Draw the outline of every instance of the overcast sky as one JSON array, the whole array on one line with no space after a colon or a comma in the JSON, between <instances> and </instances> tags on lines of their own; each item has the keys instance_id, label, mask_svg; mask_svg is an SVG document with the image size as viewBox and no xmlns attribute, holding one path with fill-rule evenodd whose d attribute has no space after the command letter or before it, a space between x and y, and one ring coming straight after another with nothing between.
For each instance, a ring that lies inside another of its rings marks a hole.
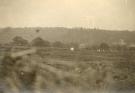
<instances>
[{"instance_id":1,"label":"overcast sky","mask_svg":"<svg viewBox=\"0 0 135 93\"><path fill-rule=\"evenodd\" d=\"M4 27L8 26L13 27L26 27L24 26L31 27L35 26L46 27L87 27L91 28L92 27L107 29L124 29L135 30L135 0L0 0L0 27Z\"/></svg>"}]
</instances>

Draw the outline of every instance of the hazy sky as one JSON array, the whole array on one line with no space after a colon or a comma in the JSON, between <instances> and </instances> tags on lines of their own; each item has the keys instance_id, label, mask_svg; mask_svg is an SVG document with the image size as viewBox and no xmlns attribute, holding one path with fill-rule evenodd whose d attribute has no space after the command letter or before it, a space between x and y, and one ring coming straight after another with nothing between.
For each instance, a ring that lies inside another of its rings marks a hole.
<instances>
[{"instance_id":1,"label":"hazy sky","mask_svg":"<svg viewBox=\"0 0 135 93\"><path fill-rule=\"evenodd\" d=\"M24 26L31 27L35 26L56 27L54 26L61 27L94 27L108 29L126 29L135 30L135 0L0 0L0 27L12 26L15 27L26 27Z\"/></svg>"}]
</instances>

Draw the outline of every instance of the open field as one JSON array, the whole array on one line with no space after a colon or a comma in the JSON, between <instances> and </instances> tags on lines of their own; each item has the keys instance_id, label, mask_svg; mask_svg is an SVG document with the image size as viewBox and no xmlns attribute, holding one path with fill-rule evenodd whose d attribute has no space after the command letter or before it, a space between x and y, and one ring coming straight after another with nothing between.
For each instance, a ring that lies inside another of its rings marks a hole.
<instances>
[{"instance_id":1,"label":"open field","mask_svg":"<svg viewBox=\"0 0 135 93\"><path fill-rule=\"evenodd\" d=\"M35 93L70 93L89 93L93 92L100 93L103 91L103 93L113 93L134 92L135 88L135 52L127 51L108 52L110 51L103 52L99 52L90 50L79 50L71 51L67 49L61 49L43 48L41 49L37 49L37 52L30 55L23 56L18 60L15 63L11 64L7 68L2 68L3 64L2 64L1 65L1 73L9 73L8 75L4 76L5 74L1 74L1 81L6 80L6 82L8 86L9 91L13 91L13 93L17 93L21 91L31 90ZM1 58L3 53L1 52L2 54L1 53ZM1 61L1 63L3 63L2 60Z\"/></svg>"}]
</instances>

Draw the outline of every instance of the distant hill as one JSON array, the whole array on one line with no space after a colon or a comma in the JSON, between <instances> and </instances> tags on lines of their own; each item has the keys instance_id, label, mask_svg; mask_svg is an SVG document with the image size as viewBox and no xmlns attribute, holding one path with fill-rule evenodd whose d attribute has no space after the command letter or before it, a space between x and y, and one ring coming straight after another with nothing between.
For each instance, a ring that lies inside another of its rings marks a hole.
<instances>
[{"instance_id":1,"label":"distant hill","mask_svg":"<svg viewBox=\"0 0 135 93\"><path fill-rule=\"evenodd\" d=\"M61 41L65 43L73 42L78 43L86 43L91 45L92 44L98 44L102 42L107 42L105 43L111 44L119 42L121 39L125 41L125 42L130 44L131 43L135 43L135 31L117 31L97 29L92 29L74 28L70 29L72 28L55 27L51 28L48 27L44 28L35 27L31 28L1 28L0 31L0 43L7 43L12 41L12 37L13 38L16 36L20 36L30 41L36 37L42 37L44 39L52 42L57 41Z\"/></svg>"}]
</instances>

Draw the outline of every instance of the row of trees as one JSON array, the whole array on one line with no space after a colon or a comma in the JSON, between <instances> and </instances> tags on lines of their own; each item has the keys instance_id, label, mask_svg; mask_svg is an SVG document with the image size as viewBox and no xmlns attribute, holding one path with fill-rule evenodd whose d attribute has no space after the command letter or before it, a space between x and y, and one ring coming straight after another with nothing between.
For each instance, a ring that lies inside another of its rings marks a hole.
<instances>
[{"instance_id":1,"label":"row of trees","mask_svg":"<svg viewBox=\"0 0 135 93\"><path fill-rule=\"evenodd\" d=\"M45 40L40 37L38 37L34 39L30 42L27 40L19 36L15 36L17 37L14 37L11 44L13 45L24 46L31 46L44 47L48 47L52 46L57 47L64 47L65 44L61 43L63 42L58 41L51 43L49 41Z\"/></svg>"},{"instance_id":2,"label":"row of trees","mask_svg":"<svg viewBox=\"0 0 135 93\"><path fill-rule=\"evenodd\" d=\"M48 41L43 39L40 37L38 37L34 39L30 42L27 40L19 36L17 36L13 38L12 46L13 45L18 45L25 46L29 46L44 47L48 47L53 46L51 47L65 48L70 47L79 48L79 44L75 43L73 43L65 44L59 41L54 42L52 43ZM117 50L125 50L128 48L125 46L121 46L117 45L113 46L110 46L106 43L101 43L97 45L90 46L86 45L88 46L83 47L83 49L94 50L98 50L99 48L99 51L112 50L112 49Z\"/></svg>"}]
</instances>

